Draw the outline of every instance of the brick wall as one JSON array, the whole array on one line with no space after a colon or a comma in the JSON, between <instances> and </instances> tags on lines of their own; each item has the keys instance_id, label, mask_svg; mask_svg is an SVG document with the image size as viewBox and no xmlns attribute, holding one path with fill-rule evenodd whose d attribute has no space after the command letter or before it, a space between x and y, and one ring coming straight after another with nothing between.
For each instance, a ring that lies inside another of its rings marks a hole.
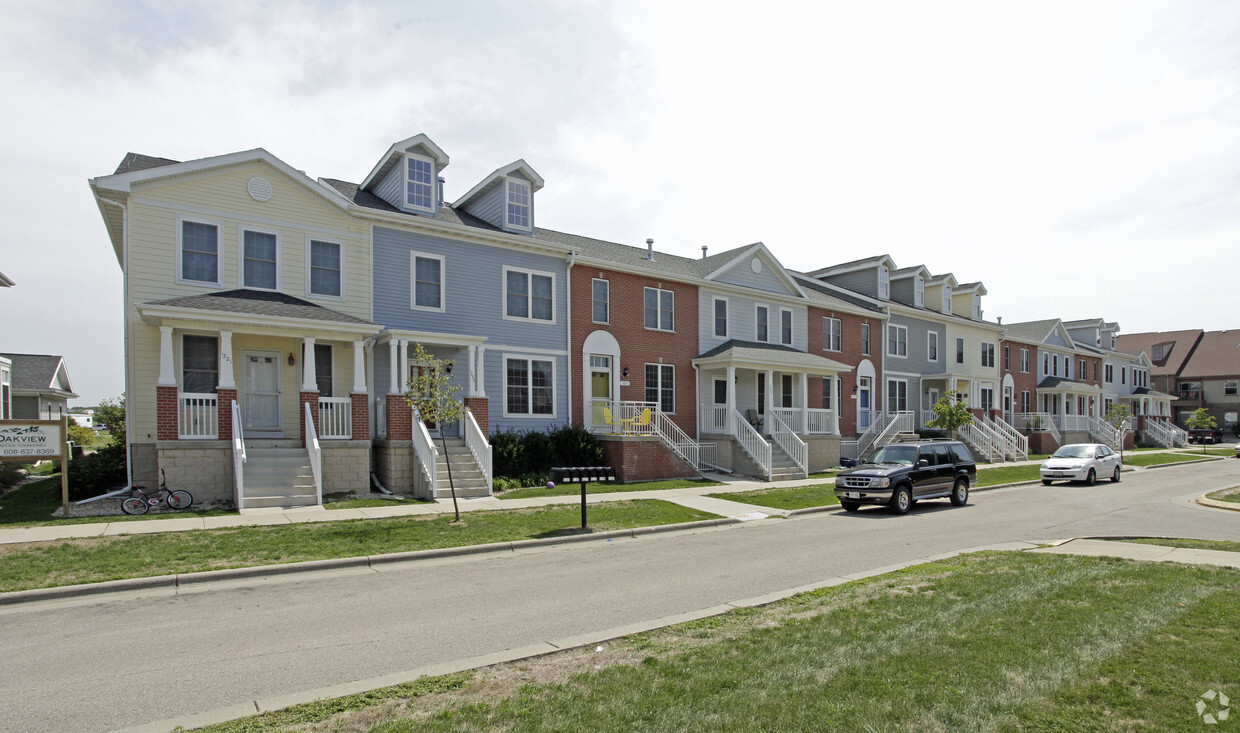
<instances>
[{"instance_id":1,"label":"brick wall","mask_svg":"<svg viewBox=\"0 0 1240 733\"><path fill-rule=\"evenodd\" d=\"M232 440L232 402L237 399L237 390L233 389L219 388L217 392L217 406L218 440Z\"/></svg>"},{"instance_id":2,"label":"brick wall","mask_svg":"<svg viewBox=\"0 0 1240 733\"><path fill-rule=\"evenodd\" d=\"M465 405L473 414L475 420L484 433L489 434L489 398L471 398L467 397L463 399Z\"/></svg>"},{"instance_id":3,"label":"brick wall","mask_svg":"<svg viewBox=\"0 0 1240 733\"><path fill-rule=\"evenodd\" d=\"M1000 347L1009 346L1012 352L1010 368L1001 370L1000 386L1004 376L1011 375L1013 383L1013 413L1022 412L1021 397L1022 391L1028 391L1030 395L1030 411L1038 412L1037 389L1038 348L1034 345L1013 341L1000 341ZM1028 349L1030 353L1030 371L1026 373L1021 371L1021 349ZM997 398L1001 407L1002 401L1002 385Z\"/></svg>"},{"instance_id":4,"label":"brick wall","mask_svg":"<svg viewBox=\"0 0 1240 733\"><path fill-rule=\"evenodd\" d=\"M306 411L305 405L310 404L315 427L317 432L319 428L318 402L319 396L318 391L315 392L303 392L299 393L299 404L298 408L300 429L298 439L302 440L304 446L306 427L305 421Z\"/></svg>"},{"instance_id":5,"label":"brick wall","mask_svg":"<svg viewBox=\"0 0 1240 733\"><path fill-rule=\"evenodd\" d=\"M584 424L582 387L584 364L582 351L586 338L595 331L602 330L611 333L620 345L620 363L613 368L617 381L629 381L629 386L619 386L619 399L626 401L645 401L645 363L673 364L675 371L674 385L675 414L670 418L691 437L697 435L697 392L692 359L697 356L698 338L698 288L693 285L664 281L654 277L579 265L572 268L572 339L569 356L573 401L570 411L573 424ZM648 330L644 326L644 287L654 287L672 291L674 295L674 332ZM601 324L592 322L592 279L609 280L609 323ZM620 376L624 367L629 369L628 377Z\"/></svg>"},{"instance_id":6,"label":"brick wall","mask_svg":"<svg viewBox=\"0 0 1240 733\"><path fill-rule=\"evenodd\" d=\"M175 440L179 439L178 416L178 389L174 386L157 386L157 440Z\"/></svg>"},{"instance_id":7,"label":"brick wall","mask_svg":"<svg viewBox=\"0 0 1240 733\"><path fill-rule=\"evenodd\" d=\"M884 336L882 324L878 314L871 316L860 316L811 306L808 310L808 353L824 357L850 366L853 370L839 374L842 382L842 401L844 408L840 412L840 435L856 436L856 400L850 399L857 384L857 366L866 358L874 365L875 377L872 393L872 409L879 410L886 392L883 387L881 350ZM823 320L826 316L841 320L841 351L837 352L823 350ZM814 408L823 408L823 377L808 379L809 407ZM870 323L870 349L868 355L862 353L862 323Z\"/></svg>"},{"instance_id":8,"label":"brick wall","mask_svg":"<svg viewBox=\"0 0 1240 733\"><path fill-rule=\"evenodd\" d=\"M609 466L615 469L619 481L630 482L675 478L696 478L698 473L656 438L640 437L600 436L600 442L604 451L603 465Z\"/></svg>"},{"instance_id":9,"label":"brick wall","mask_svg":"<svg viewBox=\"0 0 1240 733\"><path fill-rule=\"evenodd\" d=\"M390 441L412 441L412 413L402 394L390 394L386 396L387 402L386 412L387 428L386 439Z\"/></svg>"},{"instance_id":10,"label":"brick wall","mask_svg":"<svg viewBox=\"0 0 1240 733\"><path fill-rule=\"evenodd\" d=\"M369 395L365 393L351 393L351 404L352 436L353 440L369 440L370 436L369 413Z\"/></svg>"}]
</instances>

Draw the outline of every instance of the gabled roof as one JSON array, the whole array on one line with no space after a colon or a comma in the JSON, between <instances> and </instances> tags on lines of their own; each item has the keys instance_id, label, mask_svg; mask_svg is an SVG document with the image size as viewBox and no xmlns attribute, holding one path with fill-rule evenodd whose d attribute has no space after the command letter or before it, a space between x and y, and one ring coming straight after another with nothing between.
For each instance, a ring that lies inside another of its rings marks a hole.
<instances>
[{"instance_id":1,"label":"gabled roof","mask_svg":"<svg viewBox=\"0 0 1240 733\"><path fill-rule=\"evenodd\" d=\"M817 375L830 375L842 372L852 371L852 367L821 356L797 350L787 346L738 340L732 339L711 349L692 360L693 364L699 366L718 366L727 365L761 369L777 367L784 371L802 371Z\"/></svg>"},{"instance_id":2,"label":"gabled roof","mask_svg":"<svg viewBox=\"0 0 1240 733\"><path fill-rule=\"evenodd\" d=\"M892 271L890 274L890 280L902 279L919 275L928 280L929 278L929 270L923 265L916 265Z\"/></svg>"},{"instance_id":3,"label":"gabled roof","mask_svg":"<svg viewBox=\"0 0 1240 733\"><path fill-rule=\"evenodd\" d=\"M16 284L11 279L7 277L2 273L0 273L0 287L12 287Z\"/></svg>"},{"instance_id":4,"label":"gabled roof","mask_svg":"<svg viewBox=\"0 0 1240 733\"><path fill-rule=\"evenodd\" d=\"M1059 323L1059 319L1046 319L1034 321L1002 324L1005 334L1005 338L1012 340L1041 345ZM1073 343L1069 339L1066 343Z\"/></svg>"},{"instance_id":5,"label":"gabled roof","mask_svg":"<svg viewBox=\"0 0 1240 733\"><path fill-rule=\"evenodd\" d=\"M180 161L159 157L149 156L137 153L129 152L114 171L114 175L132 172L171 165L180 163Z\"/></svg>"},{"instance_id":6,"label":"gabled roof","mask_svg":"<svg viewBox=\"0 0 1240 733\"><path fill-rule=\"evenodd\" d=\"M939 284L948 281L951 283L951 287L954 288L959 284L953 273L947 272L949 273L935 274L930 276L927 281L927 284Z\"/></svg>"},{"instance_id":7,"label":"gabled roof","mask_svg":"<svg viewBox=\"0 0 1240 733\"><path fill-rule=\"evenodd\" d=\"M953 293L975 292L981 295L986 295L987 291L982 282L971 282L959 284L953 289Z\"/></svg>"},{"instance_id":8,"label":"gabled roof","mask_svg":"<svg viewBox=\"0 0 1240 733\"><path fill-rule=\"evenodd\" d=\"M1164 345L1164 359L1159 362L1153 362L1152 375L1167 376L1180 374L1204 333L1201 329L1190 329L1177 331L1125 334L1117 336L1116 349L1123 352L1144 352L1152 358L1155 345Z\"/></svg>"},{"instance_id":9,"label":"gabled roof","mask_svg":"<svg viewBox=\"0 0 1240 733\"><path fill-rule=\"evenodd\" d=\"M63 357L58 355L2 353L0 356L10 360L12 365L11 376L11 388L15 394L21 392L46 393L68 398L77 397L72 391Z\"/></svg>"},{"instance_id":10,"label":"gabled roof","mask_svg":"<svg viewBox=\"0 0 1240 733\"><path fill-rule=\"evenodd\" d=\"M1204 332L1195 349L1180 373L1181 377L1199 378L1218 377L1226 377L1240 379L1240 330Z\"/></svg>"},{"instance_id":11,"label":"gabled roof","mask_svg":"<svg viewBox=\"0 0 1240 733\"><path fill-rule=\"evenodd\" d=\"M1063 392L1067 392L1075 394L1101 394L1105 391L1100 387L1088 383L1075 381L1059 377L1050 376L1045 378L1037 384L1037 389L1042 391Z\"/></svg>"},{"instance_id":12,"label":"gabled roof","mask_svg":"<svg viewBox=\"0 0 1240 733\"><path fill-rule=\"evenodd\" d=\"M544 180L523 158L495 170L454 203L452 207L461 208L496 182L508 177L515 173L519 173L531 182L532 190L538 192L544 185Z\"/></svg>"},{"instance_id":13,"label":"gabled roof","mask_svg":"<svg viewBox=\"0 0 1240 733\"><path fill-rule=\"evenodd\" d=\"M1103 318L1093 318L1091 319L1080 319L1064 322L1065 327L1070 329L1091 327L1093 328L1104 329L1107 324Z\"/></svg>"},{"instance_id":14,"label":"gabled roof","mask_svg":"<svg viewBox=\"0 0 1240 733\"><path fill-rule=\"evenodd\" d=\"M360 184L329 178L319 178L320 182L336 191L348 202L360 206L377 210L411 217L416 216L402 211L368 190L361 188ZM439 207L436 220L472 227L498 233L502 230L466 212L457 210L445 204ZM424 222L426 217L419 217Z\"/></svg>"},{"instance_id":15,"label":"gabled roof","mask_svg":"<svg viewBox=\"0 0 1240 733\"><path fill-rule=\"evenodd\" d=\"M884 316L882 302L812 277L808 274L794 271L789 271L802 287L811 301L820 307L828 307L833 303L838 302L872 311L877 315Z\"/></svg>"},{"instance_id":16,"label":"gabled roof","mask_svg":"<svg viewBox=\"0 0 1240 733\"><path fill-rule=\"evenodd\" d=\"M723 275L751 257L760 255L774 265L773 270L777 278L787 286L791 293L800 297L805 297L805 293L795 279L789 274L778 260L761 241L723 254L739 253L720 264L718 268L704 276L707 281L715 281ZM710 261L709 257L703 259L703 262Z\"/></svg>"},{"instance_id":17,"label":"gabled roof","mask_svg":"<svg viewBox=\"0 0 1240 733\"><path fill-rule=\"evenodd\" d=\"M362 182L361 188L368 189L382 180L391 170L402 161L405 155L416 148L420 148L429 154L435 161L437 169L441 169L449 165L449 156L426 135L421 133L392 145Z\"/></svg>"},{"instance_id":18,"label":"gabled roof","mask_svg":"<svg viewBox=\"0 0 1240 733\"><path fill-rule=\"evenodd\" d=\"M895 262L889 255L883 254L830 266L809 272L810 276L819 277L838 274L877 267L884 264L891 270L895 270Z\"/></svg>"}]
</instances>

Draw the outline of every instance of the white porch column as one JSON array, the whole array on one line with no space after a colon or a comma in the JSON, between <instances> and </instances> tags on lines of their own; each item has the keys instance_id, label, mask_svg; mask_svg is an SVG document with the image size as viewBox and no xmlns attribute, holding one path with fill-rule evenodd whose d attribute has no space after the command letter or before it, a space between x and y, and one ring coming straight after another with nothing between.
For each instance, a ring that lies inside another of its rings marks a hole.
<instances>
[{"instance_id":1,"label":"white porch column","mask_svg":"<svg viewBox=\"0 0 1240 733\"><path fill-rule=\"evenodd\" d=\"M777 401L775 396L781 393L777 389L774 377L775 373L772 369L765 372L766 394L766 403L765 408L768 413L772 413L777 406L782 406L782 401ZM769 420L764 425L769 429Z\"/></svg>"},{"instance_id":2,"label":"white porch column","mask_svg":"<svg viewBox=\"0 0 1240 733\"><path fill-rule=\"evenodd\" d=\"M728 366L726 369L726 401L727 413L725 417L725 424L728 434L733 434L736 428L734 415L736 408L736 390L735 383L736 375L734 366Z\"/></svg>"},{"instance_id":3,"label":"white porch column","mask_svg":"<svg viewBox=\"0 0 1240 733\"><path fill-rule=\"evenodd\" d=\"M475 347L476 353L476 373L475 371L476 392L475 397L482 398L487 397L485 387L485 360L486 346L479 345ZM617 385L615 389L619 390Z\"/></svg>"},{"instance_id":4,"label":"white porch column","mask_svg":"<svg viewBox=\"0 0 1240 733\"><path fill-rule=\"evenodd\" d=\"M220 331L220 352L218 356L218 388L236 389L235 377L232 354L232 331Z\"/></svg>"},{"instance_id":5,"label":"white porch column","mask_svg":"<svg viewBox=\"0 0 1240 733\"><path fill-rule=\"evenodd\" d=\"M161 337L160 344L160 372L157 386L177 386L174 361L172 336L173 328L169 326L160 326Z\"/></svg>"},{"instance_id":6,"label":"white porch column","mask_svg":"<svg viewBox=\"0 0 1240 733\"><path fill-rule=\"evenodd\" d=\"M301 389L302 392L318 392L316 376L316 370L314 349L315 341L314 337L305 337L303 340L303 373Z\"/></svg>"},{"instance_id":7,"label":"white porch column","mask_svg":"<svg viewBox=\"0 0 1240 733\"><path fill-rule=\"evenodd\" d=\"M364 342L356 339L353 343L353 350L354 358L353 362L354 380L352 392L356 393L365 393L367 389L364 358Z\"/></svg>"},{"instance_id":8,"label":"white porch column","mask_svg":"<svg viewBox=\"0 0 1240 733\"><path fill-rule=\"evenodd\" d=\"M803 372L799 374L800 390L802 396L801 405L801 428L802 434L809 434L809 422L808 418L809 414L808 399L808 377L807 373Z\"/></svg>"},{"instance_id":9,"label":"white porch column","mask_svg":"<svg viewBox=\"0 0 1240 733\"><path fill-rule=\"evenodd\" d=\"M389 394L394 394L399 392L398 387L398 340L393 339L389 341L388 345L389 361Z\"/></svg>"},{"instance_id":10,"label":"white porch column","mask_svg":"<svg viewBox=\"0 0 1240 733\"><path fill-rule=\"evenodd\" d=\"M831 382L831 403L833 407L831 418L831 430L833 434L840 435L840 414L842 410L842 395L841 378L837 375L830 378Z\"/></svg>"},{"instance_id":11,"label":"white porch column","mask_svg":"<svg viewBox=\"0 0 1240 733\"><path fill-rule=\"evenodd\" d=\"M408 362L408 341L402 338L398 343L398 370L397 377L393 384L398 386L397 392L404 392L404 388L409 375Z\"/></svg>"}]
</instances>

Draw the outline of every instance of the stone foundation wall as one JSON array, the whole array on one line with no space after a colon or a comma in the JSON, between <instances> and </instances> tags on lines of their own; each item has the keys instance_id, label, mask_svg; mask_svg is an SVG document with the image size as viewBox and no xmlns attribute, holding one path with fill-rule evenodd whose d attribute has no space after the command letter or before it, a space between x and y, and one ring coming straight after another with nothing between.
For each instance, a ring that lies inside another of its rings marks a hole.
<instances>
[{"instance_id":1,"label":"stone foundation wall","mask_svg":"<svg viewBox=\"0 0 1240 733\"><path fill-rule=\"evenodd\" d=\"M129 453L130 467L133 483L151 488L159 485L159 462L157 444L151 441L150 443L137 443L131 444Z\"/></svg>"},{"instance_id":2,"label":"stone foundation wall","mask_svg":"<svg viewBox=\"0 0 1240 733\"><path fill-rule=\"evenodd\" d=\"M809 473L821 472L840 465L841 450L840 445L842 439L838 436L806 436L802 438L806 441L808 448L808 465Z\"/></svg>"},{"instance_id":3,"label":"stone foundation wall","mask_svg":"<svg viewBox=\"0 0 1240 733\"><path fill-rule=\"evenodd\" d=\"M369 490L370 452L370 442L365 440L331 440L320 442L322 453L322 489L324 493L359 490L364 491Z\"/></svg>"},{"instance_id":4,"label":"stone foundation wall","mask_svg":"<svg viewBox=\"0 0 1240 733\"><path fill-rule=\"evenodd\" d=\"M374 470L381 484L390 491L405 496L424 496L429 499L429 489L423 485L425 481L419 475L415 477L412 440L376 440L372 449Z\"/></svg>"},{"instance_id":5,"label":"stone foundation wall","mask_svg":"<svg viewBox=\"0 0 1240 733\"><path fill-rule=\"evenodd\" d=\"M230 441L199 441L178 440L158 442L158 466L164 470L168 487L173 490L184 489L192 494L197 505L234 501L232 446ZM158 480L145 484L148 488L158 486Z\"/></svg>"},{"instance_id":6,"label":"stone foundation wall","mask_svg":"<svg viewBox=\"0 0 1240 733\"><path fill-rule=\"evenodd\" d=\"M599 435L599 440L604 452L603 465L613 467L620 482L632 482L678 478L697 478L698 472L655 437L639 436L609 436Z\"/></svg>"}]
</instances>

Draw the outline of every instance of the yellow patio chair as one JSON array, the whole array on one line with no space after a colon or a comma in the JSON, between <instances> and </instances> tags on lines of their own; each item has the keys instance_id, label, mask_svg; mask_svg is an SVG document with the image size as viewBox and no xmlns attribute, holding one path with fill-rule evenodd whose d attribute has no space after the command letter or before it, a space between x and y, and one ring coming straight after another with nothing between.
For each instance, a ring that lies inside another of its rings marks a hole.
<instances>
[{"instance_id":1,"label":"yellow patio chair","mask_svg":"<svg viewBox=\"0 0 1240 733\"><path fill-rule=\"evenodd\" d=\"M617 422L624 422L615 420L612 412L608 406L602 406L602 416L604 424L614 428Z\"/></svg>"},{"instance_id":2,"label":"yellow patio chair","mask_svg":"<svg viewBox=\"0 0 1240 733\"><path fill-rule=\"evenodd\" d=\"M630 421L629 429L634 429L647 426L651 423L652 411L650 408L644 408L639 417Z\"/></svg>"}]
</instances>

